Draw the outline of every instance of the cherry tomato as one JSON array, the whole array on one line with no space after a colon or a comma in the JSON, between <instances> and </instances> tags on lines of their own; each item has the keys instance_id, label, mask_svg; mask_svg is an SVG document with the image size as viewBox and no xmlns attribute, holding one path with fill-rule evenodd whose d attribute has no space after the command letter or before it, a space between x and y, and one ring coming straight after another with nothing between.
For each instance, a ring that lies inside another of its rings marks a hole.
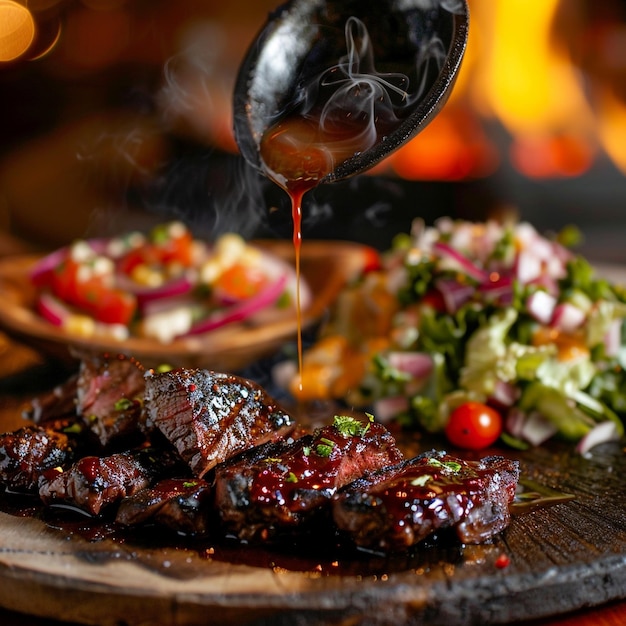
<instances>
[{"instance_id":1,"label":"cherry tomato","mask_svg":"<svg viewBox=\"0 0 626 626\"><path fill-rule=\"evenodd\" d=\"M459 448L477 450L491 446L498 438L502 431L502 419L500 414L494 409L484 404L477 402L467 402L454 409L445 428L445 433L450 443Z\"/></svg>"},{"instance_id":2,"label":"cherry tomato","mask_svg":"<svg viewBox=\"0 0 626 626\"><path fill-rule=\"evenodd\" d=\"M233 300L243 300L252 297L261 291L267 285L268 280L265 274L255 267L248 264L236 263L221 273L214 284L215 291L223 298Z\"/></svg>"}]
</instances>

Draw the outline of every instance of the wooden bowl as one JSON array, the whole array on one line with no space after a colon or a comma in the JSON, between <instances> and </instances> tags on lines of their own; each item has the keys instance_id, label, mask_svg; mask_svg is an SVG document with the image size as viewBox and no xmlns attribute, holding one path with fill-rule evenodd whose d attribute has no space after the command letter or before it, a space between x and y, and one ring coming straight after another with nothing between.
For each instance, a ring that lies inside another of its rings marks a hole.
<instances>
[{"instance_id":1,"label":"wooden bowl","mask_svg":"<svg viewBox=\"0 0 626 626\"><path fill-rule=\"evenodd\" d=\"M85 338L53 326L34 311L35 291L27 273L40 257L29 255L10 257L0 260L0 326L15 339L62 360L72 359L72 352L116 352L131 355L150 368L164 363L177 367L199 367L223 371L234 371L277 350L285 343L296 338L297 322L295 312L288 315L277 315L275 319L256 326L244 321L230 324L205 334L180 338L166 344L150 339L132 337L122 342L109 338L95 337ZM301 276L312 292L311 304L302 312L302 327L306 328L317 321L333 302L344 285L361 271L367 259L368 249L362 245L346 242L307 241L302 245ZM253 243L292 263L294 255L292 243L285 241L259 241Z\"/></svg>"}]
</instances>

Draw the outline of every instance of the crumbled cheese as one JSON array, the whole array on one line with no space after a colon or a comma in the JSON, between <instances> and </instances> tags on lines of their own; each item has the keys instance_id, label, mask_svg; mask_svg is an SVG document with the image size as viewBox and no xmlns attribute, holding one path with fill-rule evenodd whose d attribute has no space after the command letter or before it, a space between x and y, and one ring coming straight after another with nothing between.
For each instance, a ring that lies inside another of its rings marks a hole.
<instances>
[{"instance_id":1,"label":"crumbled cheese","mask_svg":"<svg viewBox=\"0 0 626 626\"><path fill-rule=\"evenodd\" d=\"M170 343L177 336L187 333L190 329L192 325L192 312L190 308L183 306L146 316L141 325L141 332L143 336L156 339L163 343Z\"/></svg>"}]
</instances>

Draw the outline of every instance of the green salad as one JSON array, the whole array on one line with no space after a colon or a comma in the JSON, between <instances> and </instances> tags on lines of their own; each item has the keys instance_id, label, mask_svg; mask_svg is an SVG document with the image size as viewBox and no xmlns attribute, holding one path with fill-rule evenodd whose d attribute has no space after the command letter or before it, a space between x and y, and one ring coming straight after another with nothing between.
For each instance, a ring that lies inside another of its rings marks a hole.
<instances>
[{"instance_id":1,"label":"green salad","mask_svg":"<svg viewBox=\"0 0 626 626\"><path fill-rule=\"evenodd\" d=\"M309 385L318 395L341 396L352 405L370 406L378 419L400 419L406 426L451 433L460 407L482 406L498 419L488 424L479 410L473 421L461 423L461 430L487 428L495 437L477 438L466 447L484 447L497 438L517 448L539 445L555 436L575 442L581 453L602 442L621 438L626 409L626 290L596 275L590 264L570 250L576 232L571 228L552 238L544 237L529 223L475 223L445 218L430 227L416 220L411 233L397 237L391 250L381 257L379 267L367 271L340 299L332 319L318 341L305 356L301 380L303 390Z\"/></svg>"}]
</instances>

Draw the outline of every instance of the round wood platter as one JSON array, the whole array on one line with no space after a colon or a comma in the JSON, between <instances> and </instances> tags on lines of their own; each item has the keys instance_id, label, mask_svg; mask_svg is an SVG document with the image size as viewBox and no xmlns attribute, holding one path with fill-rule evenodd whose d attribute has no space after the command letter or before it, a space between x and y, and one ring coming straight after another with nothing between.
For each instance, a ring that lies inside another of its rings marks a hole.
<instances>
[{"instance_id":1,"label":"round wood platter","mask_svg":"<svg viewBox=\"0 0 626 626\"><path fill-rule=\"evenodd\" d=\"M586 458L576 455L570 447L557 445L519 453L524 478L575 496L573 500L514 516L510 528L485 545L471 546L440 538L425 545L412 555L361 555L352 562L308 559L302 568L296 554L241 547L230 555L214 550L211 542L184 548L152 535L149 541L121 541L60 530L38 519L0 513L0 607L48 618L97 625L271 624L276 625L388 625L411 624L481 626L549 616L626 597L626 457L620 444L603 444ZM313 553L325 554L324 546L310 546Z\"/></svg>"}]
</instances>

